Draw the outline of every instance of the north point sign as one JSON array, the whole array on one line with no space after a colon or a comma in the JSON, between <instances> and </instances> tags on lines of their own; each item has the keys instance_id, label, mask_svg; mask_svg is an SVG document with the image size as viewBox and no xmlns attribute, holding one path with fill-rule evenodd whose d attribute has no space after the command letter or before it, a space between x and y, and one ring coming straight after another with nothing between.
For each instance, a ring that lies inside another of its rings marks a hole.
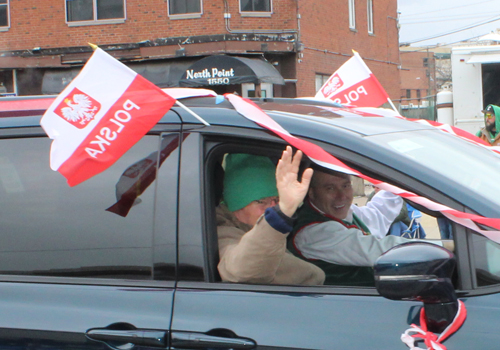
<instances>
[{"instance_id":1,"label":"north point sign","mask_svg":"<svg viewBox=\"0 0 500 350\"><path fill-rule=\"evenodd\" d=\"M207 79L208 85L230 85L230 78L235 76L235 72L233 68L226 69L210 68L206 68L200 71L195 71L191 69L186 70L186 80L193 79Z\"/></svg>"}]
</instances>

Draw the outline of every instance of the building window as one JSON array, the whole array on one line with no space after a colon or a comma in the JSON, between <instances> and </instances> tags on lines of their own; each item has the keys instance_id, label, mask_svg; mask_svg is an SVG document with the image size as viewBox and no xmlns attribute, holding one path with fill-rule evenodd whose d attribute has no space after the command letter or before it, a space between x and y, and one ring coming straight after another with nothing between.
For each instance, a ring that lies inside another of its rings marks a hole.
<instances>
[{"instance_id":1,"label":"building window","mask_svg":"<svg viewBox=\"0 0 500 350\"><path fill-rule=\"evenodd\" d=\"M417 99L419 99L420 101L421 97L421 90L416 89L418 90L416 90Z\"/></svg>"},{"instance_id":2,"label":"building window","mask_svg":"<svg viewBox=\"0 0 500 350\"><path fill-rule=\"evenodd\" d=\"M261 97L264 98L269 97L273 97L273 84L269 83L262 83L258 84L248 83L244 83L241 85L242 89L242 97L249 98Z\"/></svg>"},{"instance_id":3,"label":"building window","mask_svg":"<svg viewBox=\"0 0 500 350\"><path fill-rule=\"evenodd\" d=\"M424 58L423 59L423 67L427 67L429 66L428 62L428 58L426 57Z\"/></svg>"},{"instance_id":4,"label":"building window","mask_svg":"<svg viewBox=\"0 0 500 350\"><path fill-rule=\"evenodd\" d=\"M356 29L355 12L355 0L348 0L349 14L349 28L352 29Z\"/></svg>"},{"instance_id":5,"label":"building window","mask_svg":"<svg viewBox=\"0 0 500 350\"><path fill-rule=\"evenodd\" d=\"M125 0L66 0L66 4L67 22L81 22L90 21L95 22L99 21L118 20L123 21L125 18Z\"/></svg>"},{"instance_id":6,"label":"building window","mask_svg":"<svg viewBox=\"0 0 500 350\"><path fill-rule=\"evenodd\" d=\"M406 92L406 98L409 99L411 98L411 89L407 89Z\"/></svg>"},{"instance_id":7,"label":"building window","mask_svg":"<svg viewBox=\"0 0 500 350\"><path fill-rule=\"evenodd\" d=\"M271 12L271 0L240 0L240 11L243 12Z\"/></svg>"},{"instance_id":8,"label":"building window","mask_svg":"<svg viewBox=\"0 0 500 350\"><path fill-rule=\"evenodd\" d=\"M328 79L329 79L330 75L320 74L316 74L315 77L315 87L317 93L320 89L321 89Z\"/></svg>"},{"instance_id":9,"label":"building window","mask_svg":"<svg viewBox=\"0 0 500 350\"><path fill-rule=\"evenodd\" d=\"M202 0L168 0L169 10L169 15L178 15L195 14L200 15L202 7Z\"/></svg>"},{"instance_id":10,"label":"building window","mask_svg":"<svg viewBox=\"0 0 500 350\"><path fill-rule=\"evenodd\" d=\"M15 92L16 87L15 82L14 84L16 77L16 70L7 69L5 70L0 70L0 96L15 96L16 94L16 90Z\"/></svg>"},{"instance_id":11,"label":"building window","mask_svg":"<svg viewBox=\"0 0 500 350\"><path fill-rule=\"evenodd\" d=\"M373 14L373 0L367 0L367 25L369 35L374 33Z\"/></svg>"},{"instance_id":12,"label":"building window","mask_svg":"<svg viewBox=\"0 0 500 350\"><path fill-rule=\"evenodd\" d=\"M9 1L7 0L0 0L0 25L0 29L2 29L1 27L9 27Z\"/></svg>"}]
</instances>

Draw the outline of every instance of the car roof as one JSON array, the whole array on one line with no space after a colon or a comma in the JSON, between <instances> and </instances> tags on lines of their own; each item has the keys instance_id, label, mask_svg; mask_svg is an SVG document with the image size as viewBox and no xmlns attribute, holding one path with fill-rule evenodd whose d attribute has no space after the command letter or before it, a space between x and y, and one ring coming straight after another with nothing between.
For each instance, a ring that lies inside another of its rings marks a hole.
<instances>
[{"instance_id":1,"label":"car roof","mask_svg":"<svg viewBox=\"0 0 500 350\"><path fill-rule=\"evenodd\" d=\"M321 134L327 134L336 129L340 129L364 136L386 133L426 129L432 129L432 127L406 121L398 118L388 117L382 117L337 104L332 102L306 99L276 98L265 98L252 100L279 123L283 123L287 125L289 131L302 136L322 139ZM39 126L41 117L56 97L53 95L43 96L9 97L0 99L0 128L34 126ZM254 128L259 130L260 126L238 114L227 99L219 103L219 99L212 97L182 99L182 103L212 125ZM191 124L200 124L199 120L181 107L175 106L162 119L159 123L170 123L179 121L178 117L172 118L172 114L178 114L184 123Z\"/></svg>"},{"instance_id":2,"label":"car roof","mask_svg":"<svg viewBox=\"0 0 500 350\"><path fill-rule=\"evenodd\" d=\"M252 99L252 101L279 123L284 122L292 129L286 129L293 133L296 128L300 136L313 137L322 129L326 132L336 129L342 129L365 136L394 132L400 132L427 129L433 129L433 127L407 121L403 119L392 117L385 117L353 108L323 101L314 101L302 99L276 98ZM203 114L203 118L212 125L261 128L259 126L243 117L234 118L236 112L227 99L217 105L216 98L195 98L183 100L183 104L199 114ZM174 109L181 114L184 122L189 123L200 123L192 116L178 107Z\"/></svg>"}]
</instances>

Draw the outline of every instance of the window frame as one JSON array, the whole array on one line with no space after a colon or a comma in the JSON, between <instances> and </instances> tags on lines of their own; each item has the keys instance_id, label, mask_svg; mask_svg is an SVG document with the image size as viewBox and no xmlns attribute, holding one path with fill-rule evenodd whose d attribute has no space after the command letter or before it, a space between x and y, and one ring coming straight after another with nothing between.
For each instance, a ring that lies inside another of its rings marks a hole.
<instances>
[{"instance_id":1,"label":"window frame","mask_svg":"<svg viewBox=\"0 0 500 350\"><path fill-rule=\"evenodd\" d=\"M272 0L267 0L269 3L269 11L243 11L242 8L242 0L239 0L239 12L242 17L271 17L271 16L273 12L273 5ZM247 0L250 1L254 1L252 0Z\"/></svg>"},{"instance_id":2,"label":"window frame","mask_svg":"<svg viewBox=\"0 0 500 350\"><path fill-rule=\"evenodd\" d=\"M171 2L174 1L186 1L184 0L169 0L167 1L168 15L170 19L186 19L197 18L201 18L203 14L203 0L199 0L200 10L199 12L190 12L175 14L171 14L170 11Z\"/></svg>"},{"instance_id":3,"label":"window frame","mask_svg":"<svg viewBox=\"0 0 500 350\"><path fill-rule=\"evenodd\" d=\"M316 93L321 89L326 82L331 76L331 75L324 74L320 73L316 73L315 76L315 85ZM319 79L322 82L320 86L318 88Z\"/></svg>"},{"instance_id":4,"label":"window frame","mask_svg":"<svg viewBox=\"0 0 500 350\"><path fill-rule=\"evenodd\" d=\"M6 21L7 21L6 25L0 25L0 32L3 31L8 31L10 28L10 22L11 24L10 17L10 0L4 0L6 1L5 4L1 4L0 2L0 8L5 6L6 8Z\"/></svg>"},{"instance_id":5,"label":"window frame","mask_svg":"<svg viewBox=\"0 0 500 350\"><path fill-rule=\"evenodd\" d=\"M175 278L171 279L154 279L154 275L148 279L115 278L99 277L49 276L30 274L4 274L0 273L0 282L29 283L92 286L122 286L127 287L170 288L175 286ZM9 139L47 139L47 136L41 127L34 126L34 127L26 127L0 128L0 140ZM147 136L152 136L160 140L160 134L170 134L179 132L179 127L175 125L165 125L161 127L163 133L159 130L148 133ZM154 223L151 224L155 229L155 236L159 232L157 228L160 218L156 213L153 217ZM155 212L164 210L166 209L155 204ZM155 193L155 198L157 191L157 184L152 184L152 189ZM152 245L152 253L156 249L156 245ZM39 119L40 116L32 116L34 117ZM179 148L177 152L181 152ZM159 146L161 141L158 141ZM163 168L160 168L160 173Z\"/></svg>"},{"instance_id":6,"label":"window frame","mask_svg":"<svg viewBox=\"0 0 500 350\"><path fill-rule=\"evenodd\" d=\"M373 35L374 33L373 11L373 0L367 0L367 26L368 34Z\"/></svg>"},{"instance_id":7,"label":"window frame","mask_svg":"<svg viewBox=\"0 0 500 350\"><path fill-rule=\"evenodd\" d=\"M123 18L98 19L97 18L97 2L101 0L92 0L92 7L93 19L89 20L70 21L68 17L68 1L72 0L65 0L65 19L66 23L69 27L78 26L94 25L113 24L125 23L127 16L126 8L127 10L126 1L128 0L121 0L123 5Z\"/></svg>"},{"instance_id":8,"label":"window frame","mask_svg":"<svg viewBox=\"0 0 500 350\"><path fill-rule=\"evenodd\" d=\"M355 4L355 0L348 0L348 4L349 24L349 29L355 31L356 29L356 17Z\"/></svg>"}]
</instances>

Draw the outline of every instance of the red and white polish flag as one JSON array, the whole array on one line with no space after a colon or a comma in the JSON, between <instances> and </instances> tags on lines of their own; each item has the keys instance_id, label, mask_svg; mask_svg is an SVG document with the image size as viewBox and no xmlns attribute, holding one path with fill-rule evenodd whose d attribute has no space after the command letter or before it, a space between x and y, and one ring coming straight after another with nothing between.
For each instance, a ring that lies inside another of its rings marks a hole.
<instances>
[{"instance_id":1,"label":"red and white polish flag","mask_svg":"<svg viewBox=\"0 0 500 350\"><path fill-rule=\"evenodd\" d=\"M97 48L78 76L66 87L47 110L41 120L41 125L49 137L53 140L50 153L50 163L51 169L58 171L66 178L70 186L74 186L107 169L150 130L174 104L176 100L156 86L102 50Z\"/></svg>"},{"instance_id":2,"label":"red and white polish flag","mask_svg":"<svg viewBox=\"0 0 500 350\"><path fill-rule=\"evenodd\" d=\"M389 97L377 79L372 73L357 52L353 50L354 56L347 61L335 72L330 77L316 94L315 98L324 99L329 99L337 103L362 107L377 107L387 102Z\"/></svg>"}]
</instances>

